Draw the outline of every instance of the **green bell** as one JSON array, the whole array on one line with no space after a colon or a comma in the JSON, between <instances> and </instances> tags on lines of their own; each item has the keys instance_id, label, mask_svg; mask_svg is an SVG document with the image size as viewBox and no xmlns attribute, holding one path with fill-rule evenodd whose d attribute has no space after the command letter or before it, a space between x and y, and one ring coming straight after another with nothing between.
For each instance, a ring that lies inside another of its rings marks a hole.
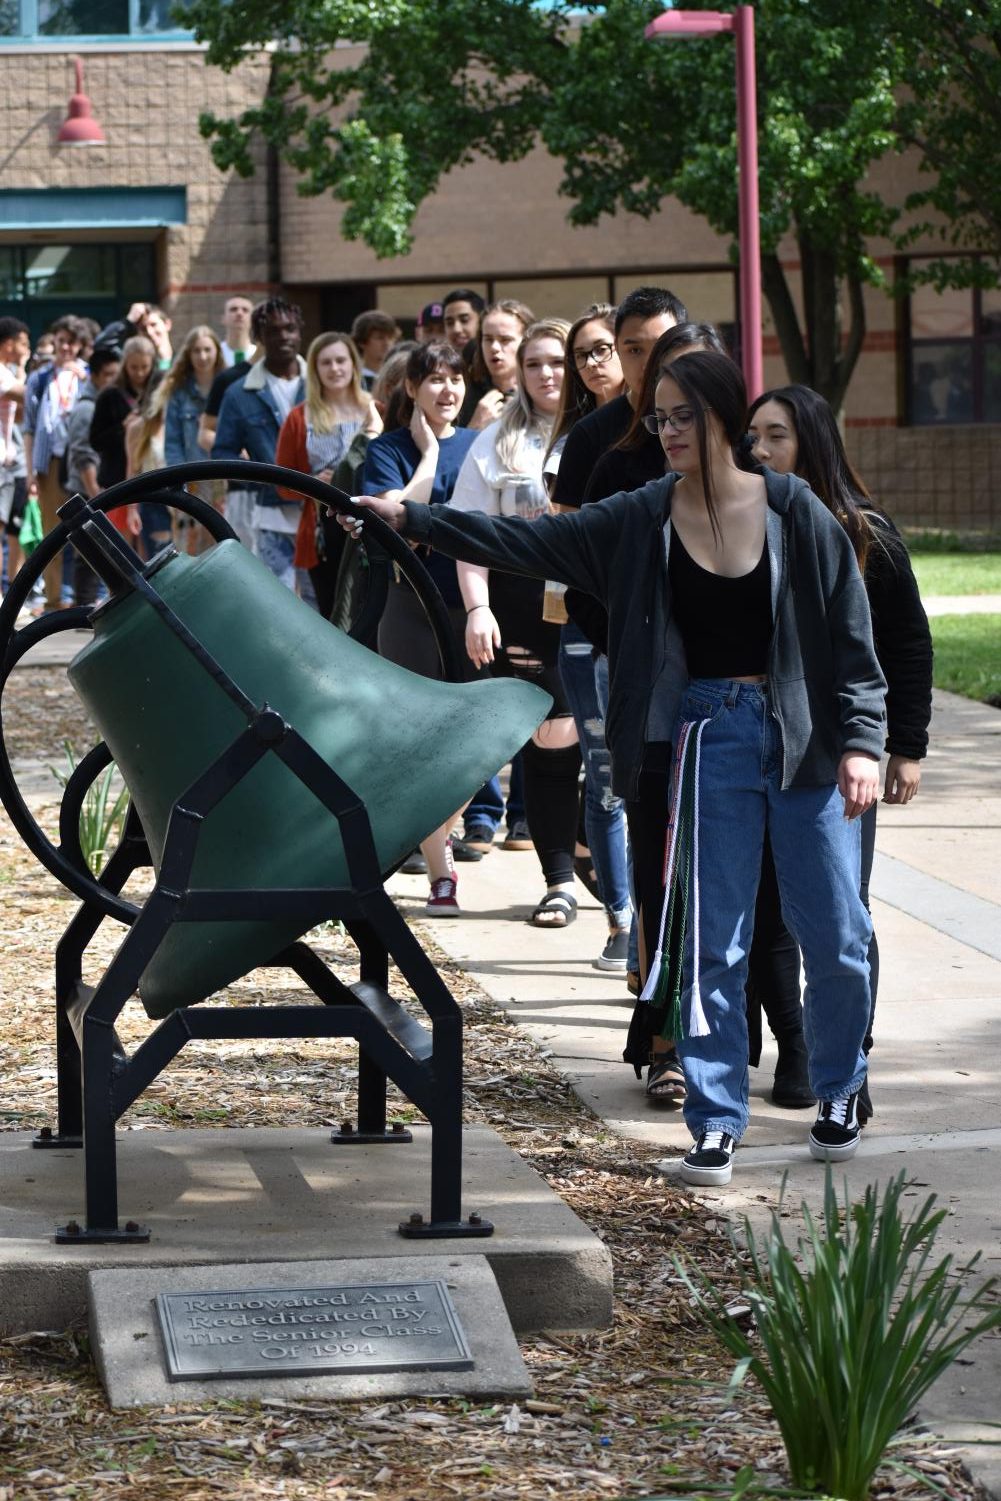
<instances>
[{"instance_id":1,"label":"green bell","mask_svg":"<svg viewBox=\"0 0 1001 1501\"><path fill-rule=\"evenodd\" d=\"M551 699L535 686L512 679L453 684L424 679L372 654L300 601L237 541L225 541L196 558L176 555L152 574L150 584L255 705L275 708L365 803L382 873L390 872L419 842L460 808L521 746L544 717ZM131 593L96 615L93 638L68 668L71 681L100 730L132 795L158 872L172 806L248 725L246 716L139 594ZM219 890L351 887L336 818L276 756L268 754L208 816L201 831L191 879L192 887ZM294 920L174 923L145 970L138 990L148 1013L155 1018L200 1001L282 951L312 925Z\"/></svg>"}]
</instances>

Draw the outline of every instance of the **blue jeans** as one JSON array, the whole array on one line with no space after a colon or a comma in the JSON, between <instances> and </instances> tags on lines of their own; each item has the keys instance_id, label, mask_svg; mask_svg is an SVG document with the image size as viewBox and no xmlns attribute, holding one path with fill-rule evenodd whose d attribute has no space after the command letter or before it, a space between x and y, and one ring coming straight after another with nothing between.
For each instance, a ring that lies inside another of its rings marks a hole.
<instances>
[{"instance_id":1,"label":"blue jeans","mask_svg":"<svg viewBox=\"0 0 1001 1501\"><path fill-rule=\"evenodd\" d=\"M844 802L835 785L781 790L781 740L765 686L702 678L691 683L683 699L679 723L703 723L698 780L697 850L685 942L682 1011L687 1030L694 997L694 911L698 911L699 987L709 1035L684 1037L678 1044L688 1087L684 1118L695 1138L704 1130L722 1130L739 1140L748 1123L748 1051L745 987L764 832L768 828L784 919L802 949L805 975L804 1024L811 1087L818 1101L846 1099L865 1082L865 1060L861 1050L870 1010L868 950L872 924L859 895L860 825L844 819Z\"/></svg>"},{"instance_id":2,"label":"blue jeans","mask_svg":"<svg viewBox=\"0 0 1001 1501\"><path fill-rule=\"evenodd\" d=\"M612 793L610 757L605 739L603 713L599 702L591 644L574 623L570 622L562 627L559 667L566 697L574 719L583 758L585 787L585 828L601 898L611 924L618 928L629 928L632 915L628 873L625 815L622 800Z\"/></svg>"},{"instance_id":3,"label":"blue jeans","mask_svg":"<svg viewBox=\"0 0 1001 1501\"><path fill-rule=\"evenodd\" d=\"M301 575L308 586L308 575L305 571L294 566L295 534L270 530L257 526L255 530L256 548L257 555L268 568L286 587L295 592Z\"/></svg>"},{"instance_id":4,"label":"blue jeans","mask_svg":"<svg viewBox=\"0 0 1001 1501\"><path fill-rule=\"evenodd\" d=\"M505 804L499 776L495 775L474 796L464 813L464 825L467 830L475 826L489 826L494 834L504 818ZM507 802L507 825L509 832L516 823L525 819L521 755L519 751L512 759Z\"/></svg>"}]
</instances>

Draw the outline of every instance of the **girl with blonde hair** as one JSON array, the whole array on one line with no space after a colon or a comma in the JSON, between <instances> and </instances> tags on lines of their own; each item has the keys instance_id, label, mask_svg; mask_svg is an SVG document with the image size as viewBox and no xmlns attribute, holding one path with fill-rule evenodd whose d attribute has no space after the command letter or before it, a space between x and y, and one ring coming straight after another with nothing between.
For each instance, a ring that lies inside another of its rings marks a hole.
<instances>
[{"instance_id":1,"label":"girl with blonde hair","mask_svg":"<svg viewBox=\"0 0 1001 1501\"><path fill-rule=\"evenodd\" d=\"M220 342L212 328L203 324L190 330L156 394L157 408L163 420L163 451L166 463L172 465L199 461L205 456L197 441L200 421L204 413L213 381L227 367ZM191 518L175 512L174 520L175 542L179 549L195 555L211 544L209 533ZM190 486L192 491L221 511L225 510L225 488L219 482L203 481Z\"/></svg>"},{"instance_id":2,"label":"girl with blonde hair","mask_svg":"<svg viewBox=\"0 0 1001 1501\"><path fill-rule=\"evenodd\" d=\"M276 464L313 475L328 484L358 433L377 435L382 429L382 420L370 395L363 389L361 363L355 344L348 334L332 331L321 334L311 342L306 356L305 400L292 409L279 432L275 455ZM316 503L289 490L278 490L285 499L302 499L302 508L296 539L294 562L297 569L307 569L318 609L327 617L333 604L337 574L345 538L341 528L319 522Z\"/></svg>"},{"instance_id":3,"label":"girl with blonde hair","mask_svg":"<svg viewBox=\"0 0 1001 1501\"><path fill-rule=\"evenodd\" d=\"M578 783L581 761L574 722L564 694L558 667L560 627L543 619L544 582L503 573L493 574L484 566L459 561L456 569L466 612L466 652L475 667L490 665L496 674L516 676L537 683L554 697L549 716L522 751L527 822L547 888L530 919L537 927L564 928L576 917L573 861L579 802ZM543 475L543 465L562 391L568 322L550 317L528 326L516 352L516 386L500 420L485 429L476 439L464 461L449 504L456 509L496 516L519 516L532 521L550 511Z\"/></svg>"}]
</instances>

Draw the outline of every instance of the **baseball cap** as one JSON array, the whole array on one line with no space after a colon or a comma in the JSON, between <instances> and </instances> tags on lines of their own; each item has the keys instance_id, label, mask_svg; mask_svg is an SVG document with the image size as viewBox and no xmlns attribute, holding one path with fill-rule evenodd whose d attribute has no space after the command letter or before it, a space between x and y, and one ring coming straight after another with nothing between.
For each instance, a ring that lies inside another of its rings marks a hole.
<instances>
[{"instance_id":1,"label":"baseball cap","mask_svg":"<svg viewBox=\"0 0 1001 1501\"><path fill-rule=\"evenodd\" d=\"M432 302L423 307L417 319L417 326L422 327L434 322L444 322L444 312L443 305L439 302Z\"/></svg>"}]
</instances>

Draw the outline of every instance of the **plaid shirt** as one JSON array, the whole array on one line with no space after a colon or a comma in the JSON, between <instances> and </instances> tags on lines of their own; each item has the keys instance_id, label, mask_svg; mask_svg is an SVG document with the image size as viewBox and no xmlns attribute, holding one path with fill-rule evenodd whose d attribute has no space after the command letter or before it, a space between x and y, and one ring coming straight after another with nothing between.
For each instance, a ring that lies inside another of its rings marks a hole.
<instances>
[{"instance_id":1,"label":"plaid shirt","mask_svg":"<svg viewBox=\"0 0 1001 1501\"><path fill-rule=\"evenodd\" d=\"M45 474L48 470L51 459L62 454L66 446L66 421L79 395L84 377L83 368L77 363L58 371L53 364L31 373L25 391L22 431L33 436L32 466L35 474ZM56 393L49 390L54 381L59 384ZM69 375L72 379L60 379Z\"/></svg>"}]
</instances>

